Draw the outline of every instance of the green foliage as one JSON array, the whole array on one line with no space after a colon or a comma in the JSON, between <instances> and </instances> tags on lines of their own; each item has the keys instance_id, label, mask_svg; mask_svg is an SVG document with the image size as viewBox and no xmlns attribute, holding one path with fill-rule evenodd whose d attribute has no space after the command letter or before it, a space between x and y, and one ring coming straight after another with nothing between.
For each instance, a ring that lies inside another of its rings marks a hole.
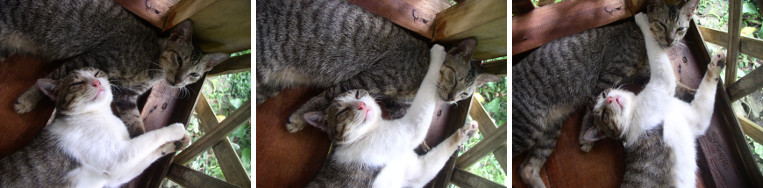
<instances>
[{"instance_id":1,"label":"green foliage","mask_svg":"<svg viewBox=\"0 0 763 188\"><path fill-rule=\"evenodd\" d=\"M753 157L759 170L763 172L763 145L760 144L756 142L750 137L746 135L745 135L748 145L753 154Z\"/></svg>"}]
</instances>

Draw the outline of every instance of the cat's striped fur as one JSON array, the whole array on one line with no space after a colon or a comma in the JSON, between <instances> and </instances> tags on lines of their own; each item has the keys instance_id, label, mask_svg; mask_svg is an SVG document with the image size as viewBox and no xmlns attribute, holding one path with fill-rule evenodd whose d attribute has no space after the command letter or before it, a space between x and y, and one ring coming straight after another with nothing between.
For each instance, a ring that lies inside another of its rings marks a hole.
<instances>
[{"instance_id":1,"label":"cat's striped fur","mask_svg":"<svg viewBox=\"0 0 763 188\"><path fill-rule=\"evenodd\" d=\"M218 63L228 58L227 54L218 53L206 55L191 43L192 30L190 20L175 27L169 36L159 37L156 30L146 23L120 6L116 1L110 0L2 0L0 4L0 61L14 54L39 56L62 66L46 77L56 80L66 75L72 70L83 67L96 67L107 73L114 85L114 99L117 115L127 123L133 136L143 132L143 126L135 100L159 81L166 81L170 86L181 87L198 80L203 73ZM17 112L24 113L32 110L43 96L36 87L32 87L20 97L14 107Z\"/></svg>"},{"instance_id":2,"label":"cat's striped fur","mask_svg":"<svg viewBox=\"0 0 763 188\"><path fill-rule=\"evenodd\" d=\"M670 146L666 145L663 139L664 126L661 124L654 128L644 132L631 147L625 147L625 173L620 187L631 187L635 188L644 187L670 187L671 183L672 166L673 167L676 159Z\"/></svg>"},{"instance_id":3,"label":"cat's striped fur","mask_svg":"<svg viewBox=\"0 0 763 188\"><path fill-rule=\"evenodd\" d=\"M540 47L512 67L512 149L513 157L529 151L529 154L520 166L520 175L524 182L534 187L545 187L538 173L555 146L562 122L575 110L584 108L590 110L592 99L606 89L617 86L646 76L649 73L643 35L632 19L611 25L593 29L558 39ZM651 0L647 6L650 19L658 21L651 25L659 44L666 47L675 45L684 36L694 9L698 0L692 0L682 6L667 5L661 0ZM588 151L593 146L593 142L585 142L581 131L580 139L581 149ZM590 112L583 117L583 131L591 126Z\"/></svg>"},{"instance_id":4,"label":"cat's striped fur","mask_svg":"<svg viewBox=\"0 0 763 188\"><path fill-rule=\"evenodd\" d=\"M191 140L185 134L185 129L182 124L174 124L131 139L123 122L114 115L109 107L112 99L111 87L105 72L92 68L81 68L73 71L60 80L40 79L35 87L40 87L41 91L56 101L56 112L52 120L30 144L8 156L0 159L0 187L116 187L132 179L160 157L184 147Z\"/></svg>"},{"instance_id":5,"label":"cat's striped fur","mask_svg":"<svg viewBox=\"0 0 763 188\"><path fill-rule=\"evenodd\" d=\"M256 11L257 37L256 61L257 105L280 92L283 88L291 86L305 86L327 88L324 92L304 104L288 118L287 129L292 132L301 130L306 124L303 118L304 113L325 108L335 96L351 89L363 89L372 93L381 100L393 119L402 117L409 106L426 72L429 55L427 43L413 34L387 20L345 0L296 0L292 1L257 1ZM441 73L455 76L445 76L439 85L441 98L449 102L454 102L471 96L480 80L498 81L500 77L480 73L477 65L469 62L476 45L476 40L466 40L450 50L447 60Z\"/></svg>"}]
</instances>

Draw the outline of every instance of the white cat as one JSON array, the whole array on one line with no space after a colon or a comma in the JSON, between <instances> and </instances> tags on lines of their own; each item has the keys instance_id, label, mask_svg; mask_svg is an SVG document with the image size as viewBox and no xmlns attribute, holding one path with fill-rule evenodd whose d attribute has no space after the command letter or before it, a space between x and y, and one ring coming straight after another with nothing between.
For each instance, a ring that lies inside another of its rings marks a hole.
<instances>
[{"instance_id":1,"label":"white cat","mask_svg":"<svg viewBox=\"0 0 763 188\"><path fill-rule=\"evenodd\" d=\"M431 123L438 97L437 92L437 81L440 76L440 69L445 59L446 54L442 46L436 45L430 50L431 56L429 69L410 107L404 117L396 120L385 120L381 118L381 109L374 99L366 90L352 90L338 96L326 110L322 112L318 111L306 113L305 118L310 124L327 132L335 146L333 154L314 180L307 187L331 187L335 186L354 187L422 187L436 176L447 160L468 137L474 133L477 127L477 123L467 124L423 156L419 156L413 151L424 139Z\"/></svg>"},{"instance_id":2,"label":"white cat","mask_svg":"<svg viewBox=\"0 0 763 188\"><path fill-rule=\"evenodd\" d=\"M669 160L668 164L672 164L666 172L670 173L669 184L673 187L695 187L696 156L695 139L704 134L708 127L712 116L718 77L722 66L722 55L718 55L708 66L708 69L693 100L690 104L673 97L676 85L676 80L671 63L664 49L658 44L649 28L649 24L660 24L656 22L650 22L644 13L640 13L635 16L635 20L644 35L651 73L649 82L641 92L637 95L629 91L618 89L610 89L603 92L596 102L593 113L596 129L588 129L584 138L590 141L594 141L606 136L623 140L626 148L637 147L632 144L639 142L645 132L662 125L664 129L661 136L662 140L672 154L672 158L664 159L648 159L651 160Z\"/></svg>"},{"instance_id":3,"label":"white cat","mask_svg":"<svg viewBox=\"0 0 763 188\"><path fill-rule=\"evenodd\" d=\"M52 187L62 186L71 187L117 187L129 181L144 171L149 165L162 156L174 152L188 144L189 139L182 124L176 123L160 129L148 132L135 138L131 139L124 123L112 113L111 107L112 95L111 87L105 73L92 67L74 71L60 81L45 79L38 80L37 85L47 95L56 101L56 113L51 123L46 126L38 139L56 141L43 143L55 145L65 156L46 157L40 160L32 159L26 161L36 161L54 159L78 162L71 170L60 173L66 177L52 177L43 173L58 168L42 165L37 168L24 171L30 174L15 174L9 171L0 174L7 177L28 177L24 179L14 180L6 179L1 186L11 186L39 185L39 182L27 181L42 177L64 179L64 185L42 185ZM32 148L26 148L3 160L25 159L25 156L37 158L44 157ZM20 160L19 164L26 162ZM14 164L3 164L11 166Z\"/></svg>"}]
</instances>

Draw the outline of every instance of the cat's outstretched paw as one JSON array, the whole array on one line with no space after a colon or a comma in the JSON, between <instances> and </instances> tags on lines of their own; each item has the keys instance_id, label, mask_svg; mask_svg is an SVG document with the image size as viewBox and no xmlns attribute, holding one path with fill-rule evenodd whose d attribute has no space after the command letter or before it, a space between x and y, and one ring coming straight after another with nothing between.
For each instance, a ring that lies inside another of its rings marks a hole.
<instances>
[{"instance_id":1,"label":"cat's outstretched paw","mask_svg":"<svg viewBox=\"0 0 763 188\"><path fill-rule=\"evenodd\" d=\"M292 113L289 118L286 124L286 128L290 133L294 133L299 131L303 129L307 123L303 118L303 116L296 113Z\"/></svg>"},{"instance_id":2,"label":"cat's outstretched paw","mask_svg":"<svg viewBox=\"0 0 763 188\"><path fill-rule=\"evenodd\" d=\"M183 138L183 137L187 135L185 134L186 130L183 124L181 123L175 123L168 126L167 127L168 131L172 137L171 140L179 140Z\"/></svg>"},{"instance_id":3,"label":"cat's outstretched paw","mask_svg":"<svg viewBox=\"0 0 763 188\"><path fill-rule=\"evenodd\" d=\"M444 47L438 44L435 44L430 50L430 57L431 65L429 66L441 66L444 62L447 55L446 51L445 51Z\"/></svg>"},{"instance_id":4,"label":"cat's outstretched paw","mask_svg":"<svg viewBox=\"0 0 763 188\"><path fill-rule=\"evenodd\" d=\"M714 54L712 59L708 64L707 71L707 75L708 79L715 80L715 81L719 80L719 76L722 68L725 66L726 56L724 53L721 52Z\"/></svg>"},{"instance_id":5,"label":"cat's outstretched paw","mask_svg":"<svg viewBox=\"0 0 763 188\"><path fill-rule=\"evenodd\" d=\"M36 106L40 99L33 94L29 90L25 92L15 101L14 106L14 110L19 114L23 114L32 111Z\"/></svg>"},{"instance_id":6,"label":"cat's outstretched paw","mask_svg":"<svg viewBox=\"0 0 763 188\"><path fill-rule=\"evenodd\" d=\"M181 150L188 146L190 143L191 138L187 135L184 135L180 140L172 141L164 144L158 149L161 151L161 155L164 155L176 152Z\"/></svg>"},{"instance_id":7,"label":"cat's outstretched paw","mask_svg":"<svg viewBox=\"0 0 763 188\"><path fill-rule=\"evenodd\" d=\"M470 122L465 124L464 127L460 128L457 132L457 139L454 139L458 142L457 143L453 143L459 145L465 142L476 133L479 125L478 125L477 121L472 121Z\"/></svg>"},{"instance_id":8,"label":"cat's outstretched paw","mask_svg":"<svg viewBox=\"0 0 763 188\"><path fill-rule=\"evenodd\" d=\"M636 23L642 30L642 32L644 28L649 29L649 21L647 15L644 13L639 13L634 16L634 18Z\"/></svg>"}]
</instances>

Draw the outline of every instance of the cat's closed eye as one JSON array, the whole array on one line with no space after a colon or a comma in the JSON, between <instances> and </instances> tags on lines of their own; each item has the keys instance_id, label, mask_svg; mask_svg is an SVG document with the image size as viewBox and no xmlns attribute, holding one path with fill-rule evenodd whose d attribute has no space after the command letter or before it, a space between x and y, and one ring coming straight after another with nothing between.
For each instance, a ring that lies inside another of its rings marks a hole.
<instances>
[{"instance_id":1,"label":"cat's closed eye","mask_svg":"<svg viewBox=\"0 0 763 188\"><path fill-rule=\"evenodd\" d=\"M79 85L85 84L85 81L78 81L80 82L75 82L69 85L69 87L73 87Z\"/></svg>"},{"instance_id":2,"label":"cat's closed eye","mask_svg":"<svg viewBox=\"0 0 763 188\"><path fill-rule=\"evenodd\" d=\"M183 63L182 59L180 55L177 55L176 58L176 60L179 66L182 66L183 64Z\"/></svg>"},{"instance_id":3,"label":"cat's closed eye","mask_svg":"<svg viewBox=\"0 0 763 188\"><path fill-rule=\"evenodd\" d=\"M195 78L200 76L200 74L196 73L191 73L189 74L190 76Z\"/></svg>"}]
</instances>

